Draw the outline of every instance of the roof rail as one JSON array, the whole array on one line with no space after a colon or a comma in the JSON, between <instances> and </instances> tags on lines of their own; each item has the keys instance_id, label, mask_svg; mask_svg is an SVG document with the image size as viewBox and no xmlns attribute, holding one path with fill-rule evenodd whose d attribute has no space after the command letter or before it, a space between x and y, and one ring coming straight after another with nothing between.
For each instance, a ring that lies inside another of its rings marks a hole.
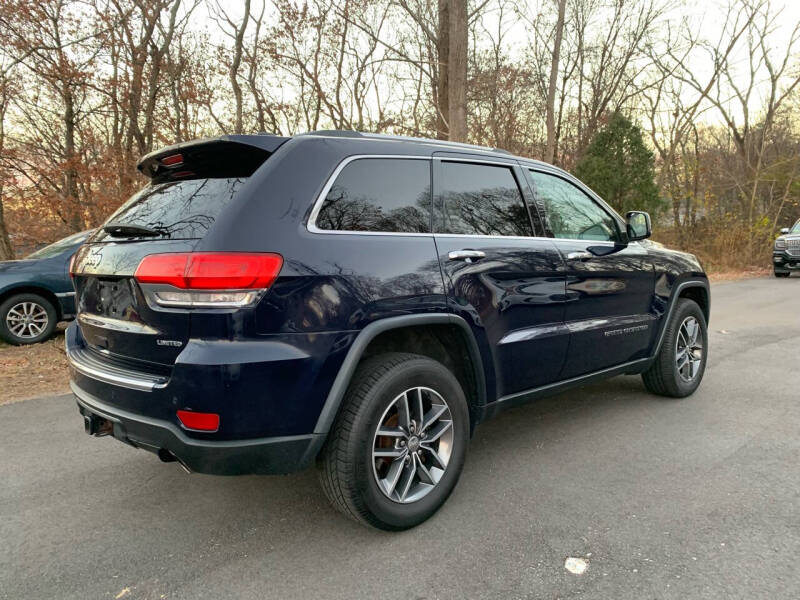
<instances>
[{"instance_id":1,"label":"roof rail","mask_svg":"<svg viewBox=\"0 0 800 600\"><path fill-rule=\"evenodd\" d=\"M447 148L477 150L485 152L491 152L514 156L512 153L504 149L446 140L442 140L409 136L376 133L362 132L351 130L318 130L310 132L304 133L298 135L309 135L316 136L350 138L373 139L381 139L401 141L418 142L439 145Z\"/></svg>"},{"instance_id":2,"label":"roof rail","mask_svg":"<svg viewBox=\"0 0 800 600\"><path fill-rule=\"evenodd\" d=\"M317 130L301 134L299 135L311 135L333 137L343 137L347 138L364 137L362 133L352 130Z\"/></svg>"},{"instance_id":3,"label":"roof rail","mask_svg":"<svg viewBox=\"0 0 800 600\"><path fill-rule=\"evenodd\" d=\"M461 148L463 149L478 150L486 152L498 152L511 155L513 153L503 150L479 145L447 140L443 140L410 136L396 135L373 133L363 133L362 137L382 139L394 139L404 141L422 142L423 143L434 144L455 149Z\"/></svg>"}]
</instances>

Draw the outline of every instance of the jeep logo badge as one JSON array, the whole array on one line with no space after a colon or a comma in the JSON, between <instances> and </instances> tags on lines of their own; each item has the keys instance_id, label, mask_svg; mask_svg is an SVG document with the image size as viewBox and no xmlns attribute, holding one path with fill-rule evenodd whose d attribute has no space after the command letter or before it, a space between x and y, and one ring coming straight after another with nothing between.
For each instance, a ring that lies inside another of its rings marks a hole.
<instances>
[{"instance_id":1,"label":"jeep logo badge","mask_svg":"<svg viewBox=\"0 0 800 600\"><path fill-rule=\"evenodd\" d=\"M99 265L102 259L101 252L92 252L94 253L89 253L84 257L83 262L83 266L89 267L93 267Z\"/></svg>"}]
</instances>

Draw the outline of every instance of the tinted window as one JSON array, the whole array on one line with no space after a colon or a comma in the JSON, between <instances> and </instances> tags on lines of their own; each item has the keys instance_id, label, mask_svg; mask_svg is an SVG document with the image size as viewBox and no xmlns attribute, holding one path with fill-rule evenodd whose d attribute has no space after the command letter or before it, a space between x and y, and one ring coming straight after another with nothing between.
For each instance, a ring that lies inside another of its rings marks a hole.
<instances>
[{"instance_id":1,"label":"tinted window","mask_svg":"<svg viewBox=\"0 0 800 600\"><path fill-rule=\"evenodd\" d=\"M325 230L429 233L431 216L430 179L430 161L415 159L358 159L345 166L327 194L316 220L316 227Z\"/></svg>"},{"instance_id":2,"label":"tinted window","mask_svg":"<svg viewBox=\"0 0 800 600\"><path fill-rule=\"evenodd\" d=\"M616 221L589 196L567 181L556 176L534 171L528 171L536 198L543 203L550 229L556 238L564 238L603 241L616 241L618 237Z\"/></svg>"},{"instance_id":3,"label":"tinted window","mask_svg":"<svg viewBox=\"0 0 800 600\"><path fill-rule=\"evenodd\" d=\"M73 234L40 249L27 256L28 259L41 259L54 257L69 250L73 250L89 236L92 231L85 231L79 233Z\"/></svg>"},{"instance_id":4,"label":"tinted window","mask_svg":"<svg viewBox=\"0 0 800 600\"><path fill-rule=\"evenodd\" d=\"M106 223L144 226L158 231L165 239L185 239L202 238L206 233L222 210L246 181L246 178L220 178L218 179L199 179L153 184L149 185L133 196L108 219ZM95 240L104 240L113 239L110 235L100 230Z\"/></svg>"},{"instance_id":5,"label":"tinted window","mask_svg":"<svg viewBox=\"0 0 800 600\"><path fill-rule=\"evenodd\" d=\"M441 198L444 214L441 231L447 233L478 235L531 236L532 232L528 213L511 168L506 167L457 162L441 162Z\"/></svg>"}]
</instances>

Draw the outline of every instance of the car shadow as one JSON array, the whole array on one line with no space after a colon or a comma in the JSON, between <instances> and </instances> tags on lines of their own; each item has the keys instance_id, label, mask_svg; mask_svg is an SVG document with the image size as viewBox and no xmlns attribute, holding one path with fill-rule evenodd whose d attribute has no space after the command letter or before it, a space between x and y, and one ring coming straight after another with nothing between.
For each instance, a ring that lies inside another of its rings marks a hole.
<instances>
[{"instance_id":1,"label":"car shadow","mask_svg":"<svg viewBox=\"0 0 800 600\"><path fill-rule=\"evenodd\" d=\"M127 492L116 497L104 496L104 504L112 513L118 510L138 514L142 522L151 522L153 536L162 536L163 527L172 528L181 523L190 527L198 519L210 527L221 527L226 532L220 540L242 536L254 528L272 530L278 535L292 536L298 530L308 531L313 524L314 536L357 534L359 538L382 538L385 534L362 527L340 516L328 504L318 483L316 469L283 476L256 476L222 477L183 473L176 464L159 465L151 454L138 451L135 456L125 455L126 473L117 471L117 476L130 481L141 481ZM585 437L586 429L600 422L609 422L635 404L654 403L653 397L643 394L644 388L639 377L620 377L512 408L478 427L471 441L462 480L446 508L464 491L472 499L481 494L486 473L492 472L494 493L507 482L512 484L515 476L515 464L509 465L509 455L524 465L537 460L537 453L546 446L569 444L569 436ZM170 523L152 523L152 516L155 509L158 513L170 516Z\"/></svg>"},{"instance_id":2,"label":"car shadow","mask_svg":"<svg viewBox=\"0 0 800 600\"><path fill-rule=\"evenodd\" d=\"M360 570L377 557L402 556L422 570L430 555L451 553L450 541L465 525L478 536L488 535L498 527L528 528L540 543L549 535L540 523L556 523L569 512L564 503L618 482L602 473L602 464L621 464L625 457L603 455L603 451L620 453L625 432L638 434L642 417L661 419L667 406L645 393L640 377L620 377L510 409L478 427L471 442L462 478L443 508L427 522L407 532L389 533L362 526L339 514L327 504L314 468L293 475L224 477L185 473L176 463L162 464L154 455L105 438L89 438L82 433L72 398L60 397L64 404L53 414L53 399L34 400L6 411L14 453L10 484L6 492L18 507L13 516L15 523L36 523L37 539L20 547L20 564L38 564L50 551L68 555L73 563L91 565L95 572L131 574L126 580L143 590L157 588L159 581L202 581L202 573L261 573L263 569L300 565L300 571ZM55 417L60 423L47 438L31 435L31 423ZM64 585L78 589L85 584L78 571L68 571ZM629 491L607 488L606 495L615 499ZM16 473L26 465L39 465L33 474ZM22 569L21 577L35 581L39 574ZM470 551L484 552L477 537ZM429 552L419 552L420 544L427 545Z\"/></svg>"}]
</instances>

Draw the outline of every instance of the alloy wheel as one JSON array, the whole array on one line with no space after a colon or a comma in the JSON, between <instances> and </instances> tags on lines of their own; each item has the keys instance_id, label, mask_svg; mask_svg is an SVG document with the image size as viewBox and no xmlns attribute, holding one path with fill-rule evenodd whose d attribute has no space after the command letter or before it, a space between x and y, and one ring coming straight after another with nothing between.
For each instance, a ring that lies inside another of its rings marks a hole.
<instances>
[{"instance_id":1,"label":"alloy wheel","mask_svg":"<svg viewBox=\"0 0 800 600\"><path fill-rule=\"evenodd\" d=\"M375 431L372 451L373 473L379 488L386 497L398 503L410 503L420 500L433 490L445 473L453 450L454 431L450 408L442 396L433 389L425 387L415 387L407 390L395 397L383 414Z\"/></svg>"},{"instance_id":2,"label":"alloy wheel","mask_svg":"<svg viewBox=\"0 0 800 600\"><path fill-rule=\"evenodd\" d=\"M702 337L700 334L700 324L694 316L687 316L681 324L676 341L676 368L679 375L684 382L691 382L697 375L700 369L703 358L703 352Z\"/></svg>"},{"instance_id":3,"label":"alloy wheel","mask_svg":"<svg viewBox=\"0 0 800 600\"><path fill-rule=\"evenodd\" d=\"M30 339L35 338L42 334L48 326L49 318L47 312L43 306L35 302L29 301L23 301L11 307L6 315L6 324L8 329L12 334L21 339Z\"/></svg>"}]
</instances>

